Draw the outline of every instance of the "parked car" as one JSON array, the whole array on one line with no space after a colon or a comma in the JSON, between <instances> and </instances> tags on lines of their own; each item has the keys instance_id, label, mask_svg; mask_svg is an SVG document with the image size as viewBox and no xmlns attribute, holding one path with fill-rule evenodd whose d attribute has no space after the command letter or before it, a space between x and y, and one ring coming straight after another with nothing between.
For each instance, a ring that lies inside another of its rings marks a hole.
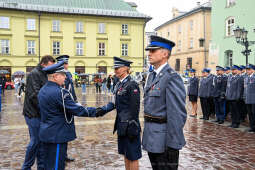
<instances>
[{"instance_id":1,"label":"parked car","mask_svg":"<svg viewBox=\"0 0 255 170\"><path fill-rule=\"evenodd\" d=\"M14 83L12 82L6 82L5 87L5 89L14 89Z\"/></svg>"}]
</instances>

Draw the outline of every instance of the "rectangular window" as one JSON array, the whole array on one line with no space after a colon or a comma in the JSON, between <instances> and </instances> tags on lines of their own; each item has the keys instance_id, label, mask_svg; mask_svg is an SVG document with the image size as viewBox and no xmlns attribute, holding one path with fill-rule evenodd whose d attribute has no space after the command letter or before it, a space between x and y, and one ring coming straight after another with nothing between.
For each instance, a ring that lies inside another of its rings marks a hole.
<instances>
[{"instance_id":1,"label":"rectangular window","mask_svg":"<svg viewBox=\"0 0 255 170\"><path fill-rule=\"evenodd\" d=\"M53 20L52 31L55 32L60 32L60 21L58 20Z\"/></svg>"},{"instance_id":2,"label":"rectangular window","mask_svg":"<svg viewBox=\"0 0 255 170\"><path fill-rule=\"evenodd\" d=\"M99 56L105 56L105 43L99 43Z\"/></svg>"},{"instance_id":3,"label":"rectangular window","mask_svg":"<svg viewBox=\"0 0 255 170\"><path fill-rule=\"evenodd\" d=\"M98 29L98 33L105 33L105 23L99 23L98 25L99 31Z\"/></svg>"},{"instance_id":4,"label":"rectangular window","mask_svg":"<svg viewBox=\"0 0 255 170\"><path fill-rule=\"evenodd\" d=\"M58 41L53 41L53 55L59 55L60 53L60 42Z\"/></svg>"},{"instance_id":5,"label":"rectangular window","mask_svg":"<svg viewBox=\"0 0 255 170\"><path fill-rule=\"evenodd\" d=\"M228 7L231 6L235 5L236 1L237 0L227 0L227 5Z\"/></svg>"},{"instance_id":6,"label":"rectangular window","mask_svg":"<svg viewBox=\"0 0 255 170\"><path fill-rule=\"evenodd\" d=\"M10 44L9 40L1 40L1 54L10 54Z\"/></svg>"},{"instance_id":7,"label":"rectangular window","mask_svg":"<svg viewBox=\"0 0 255 170\"><path fill-rule=\"evenodd\" d=\"M187 69L191 69L192 67L192 58L187 58L187 67L186 65Z\"/></svg>"},{"instance_id":8,"label":"rectangular window","mask_svg":"<svg viewBox=\"0 0 255 170\"><path fill-rule=\"evenodd\" d=\"M176 71L180 71L180 59L176 59L175 70Z\"/></svg>"},{"instance_id":9,"label":"rectangular window","mask_svg":"<svg viewBox=\"0 0 255 170\"><path fill-rule=\"evenodd\" d=\"M190 48L193 48L193 38L190 38Z\"/></svg>"},{"instance_id":10,"label":"rectangular window","mask_svg":"<svg viewBox=\"0 0 255 170\"><path fill-rule=\"evenodd\" d=\"M190 30L193 30L193 20L191 20L190 23Z\"/></svg>"},{"instance_id":11,"label":"rectangular window","mask_svg":"<svg viewBox=\"0 0 255 170\"><path fill-rule=\"evenodd\" d=\"M122 24L122 33L123 35L127 35L128 33L128 24Z\"/></svg>"},{"instance_id":12,"label":"rectangular window","mask_svg":"<svg viewBox=\"0 0 255 170\"><path fill-rule=\"evenodd\" d=\"M170 30L168 28L167 35L169 38L170 36Z\"/></svg>"},{"instance_id":13,"label":"rectangular window","mask_svg":"<svg viewBox=\"0 0 255 170\"><path fill-rule=\"evenodd\" d=\"M181 33L182 32L181 27L181 25L179 25L178 28L178 33Z\"/></svg>"},{"instance_id":14,"label":"rectangular window","mask_svg":"<svg viewBox=\"0 0 255 170\"><path fill-rule=\"evenodd\" d=\"M234 35L234 32L233 32L235 24L235 19L233 18L229 18L226 22L226 36L230 36Z\"/></svg>"},{"instance_id":15,"label":"rectangular window","mask_svg":"<svg viewBox=\"0 0 255 170\"><path fill-rule=\"evenodd\" d=\"M27 19L27 30L36 30L36 20L34 19Z\"/></svg>"},{"instance_id":16,"label":"rectangular window","mask_svg":"<svg viewBox=\"0 0 255 170\"><path fill-rule=\"evenodd\" d=\"M36 54L35 53L35 41L33 40L28 40L27 43L27 54L32 55Z\"/></svg>"},{"instance_id":17,"label":"rectangular window","mask_svg":"<svg viewBox=\"0 0 255 170\"><path fill-rule=\"evenodd\" d=\"M9 17L0 17L0 28L7 29L9 29Z\"/></svg>"},{"instance_id":18,"label":"rectangular window","mask_svg":"<svg viewBox=\"0 0 255 170\"><path fill-rule=\"evenodd\" d=\"M122 44L122 51L121 55L124 56L128 56L128 44Z\"/></svg>"},{"instance_id":19,"label":"rectangular window","mask_svg":"<svg viewBox=\"0 0 255 170\"><path fill-rule=\"evenodd\" d=\"M76 22L76 32L82 33L83 31L83 22Z\"/></svg>"},{"instance_id":20,"label":"rectangular window","mask_svg":"<svg viewBox=\"0 0 255 170\"><path fill-rule=\"evenodd\" d=\"M76 55L83 55L83 42L77 42L76 45Z\"/></svg>"},{"instance_id":21,"label":"rectangular window","mask_svg":"<svg viewBox=\"0 0 255 170\"><path fill-rule=\"evenodd\" d=\"M199 45L200 47L204 47L204 39L199 39Z\"/></svg>"}]
</instances>

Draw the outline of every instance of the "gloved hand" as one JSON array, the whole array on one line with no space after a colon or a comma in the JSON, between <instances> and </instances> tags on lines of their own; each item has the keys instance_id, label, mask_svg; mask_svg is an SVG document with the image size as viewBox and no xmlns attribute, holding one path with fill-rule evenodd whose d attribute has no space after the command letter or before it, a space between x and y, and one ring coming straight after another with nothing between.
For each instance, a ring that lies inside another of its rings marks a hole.
<instances>
[{"instance_id":1,"label":"gloved hand","mask_svg":"<svg viewBox=\"0 0 255 170\"><path fill-rule=\"evenodd\" d=\"M97 107L99 108L96 108L96 117L100 117L104 115L106 113L105 109L104 111L101 107Z\"/></svg>"},{"instance_id":2,"label":"gloved hand","mask_svg":"<svg viewBox=\"0 0 255 170\"><path fill-rule=\"evenodd\" d=\"M223 99L225 99L225 95L223 94L221 94L220 98Z\"/></svg>"}]
</instances>

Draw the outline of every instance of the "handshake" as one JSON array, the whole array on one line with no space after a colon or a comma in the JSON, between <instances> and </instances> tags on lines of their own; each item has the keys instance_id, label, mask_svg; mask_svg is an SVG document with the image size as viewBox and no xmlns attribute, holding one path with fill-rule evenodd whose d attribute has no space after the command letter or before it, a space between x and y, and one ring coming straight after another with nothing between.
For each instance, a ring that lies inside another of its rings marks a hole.
<instances>
[{"instance_id":1,"label":"handshake","mask_svg":"<svg viewBox=\"0 0 255 170\"><path fill-rule=\"evenodd\" d=\"M106 105L101 107L97 107L95 113L96 111L96 117L100 117L105 115L107 113L115 109L115 105L111 102L110 102Z\"/></svg>"}]
</instances>

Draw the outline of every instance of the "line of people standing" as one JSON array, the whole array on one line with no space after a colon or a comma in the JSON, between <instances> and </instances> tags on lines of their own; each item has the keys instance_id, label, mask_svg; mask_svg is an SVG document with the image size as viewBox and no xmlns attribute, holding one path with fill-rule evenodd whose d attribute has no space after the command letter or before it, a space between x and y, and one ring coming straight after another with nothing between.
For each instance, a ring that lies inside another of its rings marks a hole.
<instances>
[{"instance_id":1,"label":"line of people standing","mask_svg":"<svg viewBox=\"0 0 255 170\"><path fill-rule=\"evenodd\" d=\"M246 65L248 66L241 66L233 65L231 68L229 67L224 68L220 66L216 66L216 75L211 74L209 68L204 68L202 71L202 77L200 80L195 76L196 70L192 69L190 71L192 76L189 80L188 92L189 100L192 104L192 112L191 117L195 117L197 114L197 98L200 98L201 107L203 115L200 119L209 120L211 114L216 114L216 118L215 122L217 122L222 125L230 112L231 114L231 123L230 127L234 128L238 128L241 122L245 121L248 113L250 126L249 132L255 132L255 78L254 74L255 66L251 64Z\"/></svg>"}]
</instances>

